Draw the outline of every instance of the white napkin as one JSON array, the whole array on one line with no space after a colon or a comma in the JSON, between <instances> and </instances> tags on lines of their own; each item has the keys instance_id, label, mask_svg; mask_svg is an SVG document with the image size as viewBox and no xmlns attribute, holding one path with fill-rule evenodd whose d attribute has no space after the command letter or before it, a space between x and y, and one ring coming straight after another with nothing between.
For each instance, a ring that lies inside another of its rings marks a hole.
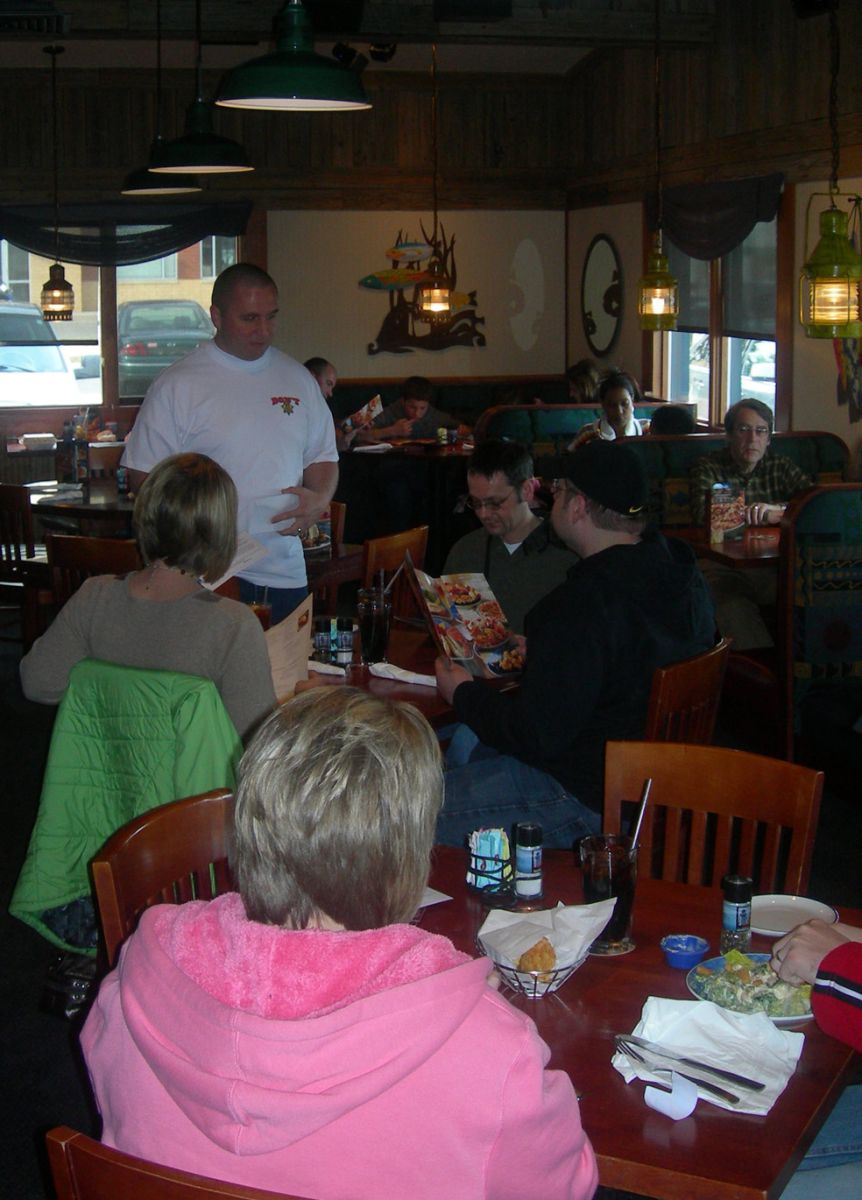
<instances>
[{"instance_id":1,"label":"white napkin","mask_svg":"<svg viewBox=\"0 0 862 1200\"><path fill-rule=\"evenodd\" d=\"M335 675L343 677L345 674L345 668L336 664L332 664L311 659L308 660L308 672L313 673Z\"/></svg>"},{"instance_id":2,"label":"white napkin","mask_svg":"<svg viewBox=\"0 0 862 1200\"><path fill-rule=\"evenodd\" d=\"M435 676L428 675L412 672L389 663L373 663L369 667L370 674L380 678L388 679L408 684L415 684L432 687L436 687L436 680Z\"/></svg>"},{"instance_id":3,"label":"white napkin","mask_svg":"<svg viewBox=\"0 0 862 1200\"><path fill-rule=\"evenodd\" d=\"M377 443L354 446L352 452L355 453L370 453L390 451L393 447L391 444L383 442L384 443Z\"/></svg>"},{"instance_id":4,"label":"white napkin","mask_svg":"<svg viewBox=\"0 0 862 1200\"><path fill-rule=\"evenodd\" d=\"M766 1085L762 1092L753 1092L727 1084L720 1084L740 1096L740 1104L732 1105L699 1088L698 1093L701 1098L733 1112L760 1115L768 1113L794 1072L804 1041L802 1033L777 1028L765 1013L747 1014L731 1012L707 1001L686 1001L649 997L643 1007L641 1019L632 1033L660 1044L671 1051L699 1059L711 1065L736 1072ZM613 1055L612 1064L629 1083L636 1077L646 1081L669 1084L670 1075L653 1073L647 1066L618 1051Z\"/></svg>"},{"instance_id":5,"label":"white napkin","mask_svg":"<svg viewBox=\"0 0 862 1200\"><path fill-rule=\"evenodd\" d=\"M587 905L567 906L560 904L555 908L526 913L491 910L477 934L478 939L484 951L496 962L515 968L520 956L541 938L546 937L556 951L558 968L564 968L585 958L591 944L600 933L612 915L615 898Z\"/></svg>"}]
</instances>

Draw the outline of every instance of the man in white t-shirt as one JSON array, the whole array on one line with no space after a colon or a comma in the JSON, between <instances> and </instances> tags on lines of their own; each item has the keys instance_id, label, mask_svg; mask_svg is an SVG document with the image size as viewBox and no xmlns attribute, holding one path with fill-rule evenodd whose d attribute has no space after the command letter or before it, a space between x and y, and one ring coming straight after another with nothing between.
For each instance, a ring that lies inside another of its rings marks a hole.
<instances>
[{"instance_id":1,"label":"man in white t-shirt","mask_svg":"<svg viewBox=\"0 0 862 1200\"><path fill-rule=\"evenodd\" d=\"M308 594L301 535L327 507L337 485L338 471L333 421L315 380L303 366L271 345L278 308L277 288L268 274L252 264L237 264L223 271L213 286L211 314L216 336L160 374L148 391L122 457L134 492L157 462L172 454L193 450L208 455L224 467L235 481L239 497L238 528L260 540L268 553L240 574L241 600L258 600L266 587L274 624L295 608Z\"/></svg>"}]
</instances>

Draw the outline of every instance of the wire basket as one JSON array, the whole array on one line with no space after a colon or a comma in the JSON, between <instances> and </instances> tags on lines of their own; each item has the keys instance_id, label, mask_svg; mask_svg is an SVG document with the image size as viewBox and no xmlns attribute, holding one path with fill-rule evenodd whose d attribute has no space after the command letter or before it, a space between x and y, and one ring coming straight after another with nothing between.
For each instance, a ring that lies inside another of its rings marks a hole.
<instances>
[{"instance_id":1,"label":"wire basket","mask_svg":"<svg viewBox=\"0 0 862 1200\"><path fill-rule=\"evenodd\" d=\"M507 907L513 904L515 900L514 874L511 858L497 858L470 853L467 880L468 890L481 899L482 903L490 907Z\"/></svg>"},{"instance_id":2,"label":"wire basket","mask_svg":"<svg viewBox=\"0 0 862 1200\"><path fill-rule=\"evenodd\" d=\"M537 999L557 991L586 960L588 954L568 965L545 971L520 971L512 967L495 961L495 967L507 987L514 992L521 994L530 999Z\"/></svg>"}]
</instances>

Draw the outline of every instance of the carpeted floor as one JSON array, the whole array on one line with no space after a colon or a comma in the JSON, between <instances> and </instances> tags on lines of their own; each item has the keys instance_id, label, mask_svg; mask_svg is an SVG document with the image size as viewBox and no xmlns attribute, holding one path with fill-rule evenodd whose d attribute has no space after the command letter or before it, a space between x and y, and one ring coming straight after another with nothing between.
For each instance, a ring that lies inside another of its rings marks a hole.
<instances>
[{"instance_id":1,"label":"carpeted floor","mask_svg":"<svg viewBox=\"0 0 862 1200\"><path fill-rule=\"evenodd\" d=\"M43 976L54 951L40 936L8 915L7 904L23 859L36 809L54 711L24 701L17 682L18 649L11 643L0 643L0 744L5 771L3 794L4 835L0 842L0 923L4 962L0 984L6 1084L0 1104L2 1194L16 1200L43 1200L54 1195L44 1166L43 1137L46 1129L61 1123L95 1135L99 1129L77 1048L76 1030L64 1020L38 1011ZM862 808L855 799L857 788L848 786L844 795L830 793L825 799L815 852L810 894L829 903L862 907L862 874L859 870L859 856L862 845ZM619 1194L603 1190L606 1200Z\"/></svg>"}]
</instances>

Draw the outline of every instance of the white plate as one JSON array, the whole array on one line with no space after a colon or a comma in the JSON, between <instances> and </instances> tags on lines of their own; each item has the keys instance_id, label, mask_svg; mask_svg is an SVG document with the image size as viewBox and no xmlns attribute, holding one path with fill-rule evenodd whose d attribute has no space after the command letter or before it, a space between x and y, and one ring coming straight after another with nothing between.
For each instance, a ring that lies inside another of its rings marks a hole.
<instances>
[{"instance_id":1,"label":"white plate","mask_svg":"<svg viewBox=\"0 0 862 1200\"><path fill-rule=\"evenodd\" d=\"M805 921L819 919L830 924L838 921L838 913L834 908L821 902L793 895L768 894L753 896L751 907L751 926L752 932L771 937L781 936Z\"/></svg>"}]
</instances>

